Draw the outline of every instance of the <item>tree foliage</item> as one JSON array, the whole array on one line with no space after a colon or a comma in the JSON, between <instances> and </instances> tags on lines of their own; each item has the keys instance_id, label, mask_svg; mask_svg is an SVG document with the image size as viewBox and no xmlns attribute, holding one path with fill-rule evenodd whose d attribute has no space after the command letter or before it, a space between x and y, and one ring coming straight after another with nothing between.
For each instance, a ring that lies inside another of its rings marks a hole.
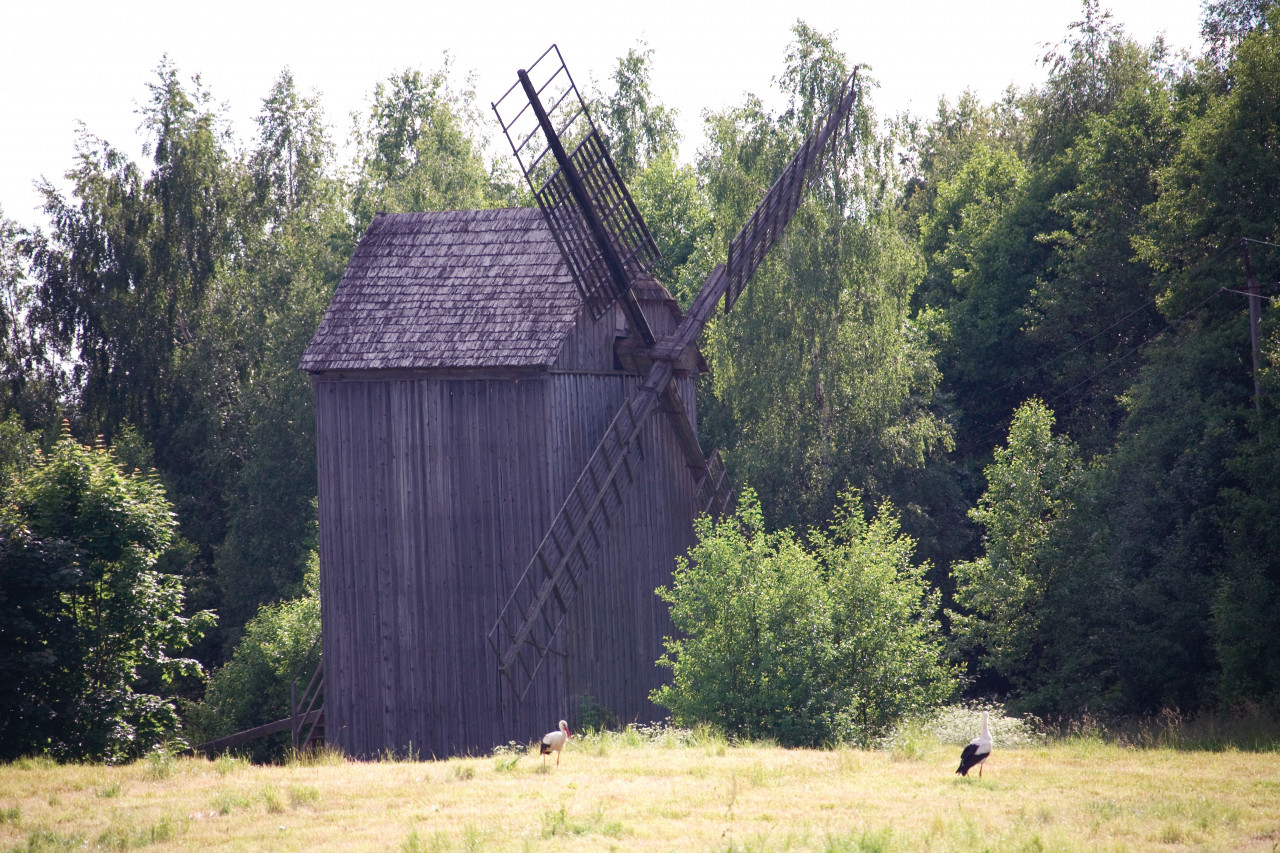
<instances>
[{"instance_id":1,"label":"tree foliage","mask_svg":"<svg viewBox=\"0 0 1280 853\"><path fill-rule=\"evenodd\" d=\"M333 173L333 146L317 99L299 94L289 72L280 75L257 117L258 136L248 156L248 175L256 201L254 213L245 223L245 252L222 278L236 298L226 302L228 330L252 360L239 382L236 408L237 432L229 450L237 466L227 490L226 530L215 559L216 592L226 625L225 647L230 647L260 604L292 598L301 592L308 554L315 546L314 418L309 382L296 368L333 292L353 245L347 211L350 193Z\"/></svg>"},{"instance_id":2,"label":"tree foliage","mask_svg":"<svg viewBox=\"0 0 1280 853\"><path fill-rule=\"evenodd\" d=\"M720 446L736 479L753 482L772 522L785 526L812 525L832 512L840 490L850 485L873 497L888 495L891 478L904 469L919 469L931 455L950 446L950 429L929 407L939 377L933 358L930 317L912 317L910 300L923 272L918 252L898 221L892 139L876 134L864 90L850 127L794 217L782 241L765 260L731 314L714 319L708 328L705 346L715 397L726 417L708 422L707 443ZM768 116L758 101L708 118L710 145L699 166L714 205L714 239L723 245L741 226L848 75L848 64L829 38L797 23L786 71L780 79L790 96L790 107L780 116Z\"/></svg>"},{"instance_id":3,"label":"tree foliage","mask_svg":"<svg viewBox=\"0 0 1280 853\"><path fill-rule=\"evenodd\" d=\"M941 661L941 641L932 617L938 601L923 579L925 568L910 563L915 542L900 533L898 519L887 503L869 523L856 493L845 493L828 531L812 531L808 547L787 530L768 532L758 499L750 489L743 492L737 513L717 523L705 517L697 522L698 543L678 565L672 584L657 591L669 605L679 636L665 639L666 653L659 662L673 670L673 682L654 692L653 700L671 709L677 723L710 722L738 736L775 738L786 745L813 745L845 740L868 742L904 716L948 698L954 685L950 671Z\"/></svg>"},{"instance_id":4,"label":"tree foliage","mask_svg":"<svg viewBox=\"0 0 1280 853\"><path fill-rule=\"evenodd\" d=\"M203 741L289 717L291 688L296 685L300 697L320 662L319 561L312 553L303 595L295 599L263 606L248 623L231 659L211 675L204 698L193 712L197 736ZM256 760L278 757L287 739L278 738L269 742L257 742L250 747Z\"/></svg>"},{"instance_id":5,"label":"tree foliage","mask_svg":"<svg viewBox=\"0 0 1280 853\"><path fill-rule=\"evenodd\" d=\"M1270 0L1205 0L1201 34L1207 46L1207 57L1214 62L1225 66L1229 62L1232 51L1251 31L1268 26L1267 12L1276 5Z\"/></svg>"},{"instance_id":6,"label":"tree foliage","mask_svg":"<svg viewBox=\"0 0 1280 853\"><path fill-rule=\"evenodd\" d=\"M1023 154L995 134L936 180L933 204L919 204L922 241L931 248L926 304L938 307L950 333L942 389L957 392L959 445L975 466L1004 412L1014 410L1009 449L997 448L974 519L987 529L982 553L954 561L957 638L967 642L975 672L1002 680L1024 706L1051 712L1149 713L1164 707L1191 708L1276 697L1265 606L1275 595L1276 560L1259 536L1259 506L1269 498L1274 409L1269 397L1252 398L1246 300L1224 291L1244 285L1240 238L1248 237L1253 270L1266 282L1277 272L1276 147L1279 70L1274 30L1251 16L1219 65L1175 66L1158 43L1141 49L1087 2L1084 15L1053 59L1049 84L1021 99L1032 142ZM1012 471L1031 478L1054 454L1056 438L1011 455L1030 411L1018 402L1037 395L1061 413L1060 424L1088 464L1021 499L1007 493ZM1026 209L1022 217L973 217L986 231L975 241L947 205L966 174L980 174L993 150L1016 163L1021 175L1005 210ZM1029 247L1024 261L1005 268L969 262L993 239L996 245ZM1263 341L1274 341L1274 307L1268 304L1262 318ZM1005 324L1001 335L972 335L968 330L990 322ZM1046 524L1032 524L1038 506Z\"/></svg>"},{"instance_id":7,"label":"tree foliage","mask_svg":"<svg viewBox=\"0 0 1280 853\"><path fill-rule=\"evenodd\" d=\"M454 88L448 58L440 69L428 74L416 69L406 69L375 84L368 114L359 120L353 133L357 151L352 193L352 213L356 235L361 234L376 212L399 212L488 207L503 199L491 181L481 153L483 139L477 130L481 123L474 105L474 92L468 87Z\"/></svg>"},{"instance_id":8,"label":"tree foliage","mask_svg":"<svg viewBox=\"0 0 1280 853\"><path fill-rule=\"evenodd\" d=\"M624 181L629 183L657 158L674 153L679 141L679 133L676 126L677 111L657 101L651 89L649 76L654 51L642 42L639 46L628 50L627 54L619 59L612 73L613 91L605 96L596 95L599 120L612 157Z\"/></svg>"},{"instance_id":9,"label":"tree foliage","mask_svg":"<svg viewBox=\"0 0 1280 853\"><path fill-rule=\"evenodd\" d=\"M0 670L6 683L0 714L7 722L2 757L9 759L34 752L47 752L61 758L116 760L137 754L176 735L179 726L172 701L141 689L148 683L162 687L179 675L198 676L203 669L195 659L172 656L190 646L214 620L209 612L182 617L183 596L181 579L157 571L158 561L172 539L174 524L170 505L154 475L123 472L107 446L82 447L65 430L50 451L16 461L0 496Z\"/></svg>"},{"instance_id":10,"label":"tree foliage","mask_svg":"<svg viewBox=\"0 0 1280 853\"><path fill-rule=\"evenodd\" d=\"M1055 538L1073 504L1080 474L1079 455L1070 439L1053 435L1054 415L1041 401L1033 399L1022 405L1014 415L1006 447L996 449L993 463L985 469L987 490L969 515L984 529L984 554L976 560L954 564L951 569L955 579L955 602L962 610L951 614L954 635L961 645L975 652L979 670L989 672L1020 690L1035 685L1044 674L1040 671L1047 597L1056 569Z\"/></svg>"},{"instance_id":11,"label":"tree foliage","mask_svg":"<svg viewBox=\"0 0 1280 853\"><path fill-rule=\"evenodd\" d=\"M27 234L15 223L7 219L0 207L0 415L15 412L24 422L46 428L52 427L56 422L58 402L67 391L64 373L59 368L59 361L67 355L41 322L44 307L38 298L35 283L27 275Z\"/></svg>"}]
</instances>

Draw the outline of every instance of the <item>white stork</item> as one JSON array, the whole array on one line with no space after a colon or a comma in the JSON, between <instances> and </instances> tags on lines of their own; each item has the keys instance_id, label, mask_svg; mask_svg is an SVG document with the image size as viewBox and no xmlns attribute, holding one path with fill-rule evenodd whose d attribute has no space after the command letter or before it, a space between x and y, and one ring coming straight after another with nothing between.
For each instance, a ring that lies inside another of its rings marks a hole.
<instances>
[{"instance_id":1,"label":"white stork","mask_svg":"<svg viewBox=\"0 0 1280 853\"><path fill-rule=\"evenodd\" d=\"M542 737L540 754L544 756L544 765L546 756L554 750L557 756L556 763L558 767L561 752L571 735L566 720L560 720L558 730L546 734Z\"/></svg>"},{"instance_id":2,"label":"white stork","mask_svg":"<svg viewBox=\"0 0 1280 853\"><path fill-rule=\"evenodd\" d=\"M991 754L993 743L988 726L988 712L984 710L982 714L982 728L980 734L967 745L962 752L960 763L956 773L963 776L967 776L968 771L976 765L979 769L979 776L982 777L982 765Z\"/></svg>"}]
</instances>

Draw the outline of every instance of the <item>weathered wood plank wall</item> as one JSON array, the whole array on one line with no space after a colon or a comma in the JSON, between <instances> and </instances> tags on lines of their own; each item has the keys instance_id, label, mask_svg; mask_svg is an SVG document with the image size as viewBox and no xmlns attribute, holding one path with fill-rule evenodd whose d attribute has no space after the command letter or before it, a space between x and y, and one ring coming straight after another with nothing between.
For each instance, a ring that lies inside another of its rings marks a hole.
<instances>
[{"instance_id":1,"label":"weathered wood plank wall","mask_svg":"<svg viewBox=\"0 0 1280 853\"><path fill-rule=\"evenodd\" d=\"M655 665L663 637L672 631L665 605L654 594L655 587L669 583L675 557L692 546L693 482L676 438L663 415L657 414L650 419L640 438L643 456L634 485L626 493L621 514L610 529L610 540L597 567L580 592L566 628L569 657L567 691L574 702L587 693L625 720L656 720L666 713L648 701L648 693L668 676ZM629 394L640 380L628 376L624 387Z\"/></svg>"},{"instance_id":2,"label":"weathered wood plank wall","mask_svg":"<svg viewBox=\"0 0 1280 853\"><path fill-rule=\"evenodd\" d=\"M560 645L566 656L550 654L529 697L517 703L500 677L485 635L518 576L616 409L638 380L615 373L570 373L535 373L524 379L468 379L396 378L314 382L317 417L327 736L352 755L371 756L387 750L439 755L486 749L510 739L524 740L575 714L578 695L588 693L626 719L650 719L657 713L646 696L664 675L653 665L669 622L652 589L668 580L675 556L691 544L692 482L671 432L661 415L650 420L642 439L646 458L613 529L614 541L573 605ZM692 409L692 380L680 380L689 405Z\"/></svg>"},{"instance_id":3,"label":"weathered wood plank wall","mask_svg":"<svg viewBox=\"0 0 1280 853\"><path fill-rule=\"evenodd\" d=\"M500 688L484 636L497 611L495 591L507 585L516 553L549 521L545 442L545 381L400 380L315 383L319 450L322 586L328 736L353 755L368 756L390 749L440 755L492 745ZM531 707L562 706L562 698L540 690ZM512 724L536 727L533 716L516 711ZM559 683L553 662L548 686ZM509 423L507 430L494 430L494 421Z\"/></svg>"}]
</instances>

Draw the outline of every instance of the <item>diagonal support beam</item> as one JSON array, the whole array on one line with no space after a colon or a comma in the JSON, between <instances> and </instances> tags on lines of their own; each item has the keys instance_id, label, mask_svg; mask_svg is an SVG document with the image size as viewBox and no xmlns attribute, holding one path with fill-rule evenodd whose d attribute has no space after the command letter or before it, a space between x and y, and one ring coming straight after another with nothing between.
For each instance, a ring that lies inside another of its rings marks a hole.
<instances>
[{"instance_id":1,"label":"diagonal support beam","mask_svg":"<svg viewBox=\"0 0 1280 853\"><path fill-rule=\"evenodd\" d=\"M654 412L673 372L669 362L655 362L641 387L632 396L614 418L503 607L488 636L499 660L499 667L521 698L526 694L581 583L602 551L598 530L609 524L609 514L622 505L622 487L635 479L630 456L646 420ZM556 536L558 530L572 532L565 538Z\"/></svg>"},{"instance_id":2,"label":"diagonal support beam","mask_svg":"<svg viewBox=\"0 0 1280 853\"><path fill-rule=\"evenodd\" d=\"M805 140L788 165L778 177L752 215L730 243L727 262L729 281L725 301L725 312L729 312L756 269L779 238L799 206L803 193L819 170L815 167L823 162L829 151L829 144L859 98L860 91L857 82L858 70L856 66L843 85L837 102L819 125Z\"/></svg>"}]
</instances>

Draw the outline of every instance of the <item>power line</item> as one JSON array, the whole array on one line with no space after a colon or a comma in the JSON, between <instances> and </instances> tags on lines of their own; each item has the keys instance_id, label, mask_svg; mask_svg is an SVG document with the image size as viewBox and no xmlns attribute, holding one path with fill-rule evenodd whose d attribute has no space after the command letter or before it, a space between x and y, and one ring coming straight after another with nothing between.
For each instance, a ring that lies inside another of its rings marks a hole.
<instances>
[{"instance_id":1,"label":"power line","mask_svg":"<svg viewBox=\"0 0 1280 853\"><path fill-rule=\"evenodd\" d=\"M1204 305L1219 293L1214 292L1198 303L1190 308L1176 319L1168 323L1165 328L1145 339L1127 353L1109 360L1103 367L1083 380L1055 396L1046 402L1051 404L1073 392L1108 370L1114 364L1122 359L1127 359L1137 352L1143 347L1154 340L1167 329L1171 329L1189 315Z\"/></svg>"},{"instance_id":2,"label":"power line","mask_svg":"<svg viewBox=\"0 0 1280 853\"><path fill-rule=\"evenodd\" d=\"M1091 343L1109 331L1156 302L1156 298L1153 298L1100 331L1093 336L1048 361L1042 363L1026 373L1018 376L976 398L976 400L982 400L1033 376L1079 349Z\"/></svg>"},{"instance_id":3,"label":"power line","mask_svg":"<svg viewBox=\"0 0 1280 853\"><path fill-rule=\"evenodd\" d=\"M1225 288L1213 292L1173 320L1166 323L1163 328L1144 339L1136 346L1122 355L1111 358L1098 370L1081 381L1046 401L1046 405L1050 405L1092 381L1121 360L1129 358L1148 344L1155 340L1167 330L1173 328L1184 319L1219 294ZM981 443L994 434L1005 431L1006 427L994 427L980 435L975 441Z\"/></svg>"},{"instance_id":4,"label":"power line","mask_svg":"<svg viewBox=\"0 0 1280 853\"><path fill-rule=\"evenodd\" d=\"M1224 287L1222 287L1219 291L1248 296L1256 295L1246 291L1242 291ZM1256 294L1258 298L1265 299L1269 301L1276 301L1277 297L1269 296L1264 296L1260 294Z\"/></svg>"},{"instance_id":5,"label":"power line","mask_svg":"<svg viewBox=\"0 0 1280 853\"><path fill-rule=\"evenodd\" d=\"M1266 241L1241 236L1240 241L1242 243L1246 242L1269 246L1270 247L1280 248L1280 244L1273 243Z\"/></svg>"}]
</instances>

